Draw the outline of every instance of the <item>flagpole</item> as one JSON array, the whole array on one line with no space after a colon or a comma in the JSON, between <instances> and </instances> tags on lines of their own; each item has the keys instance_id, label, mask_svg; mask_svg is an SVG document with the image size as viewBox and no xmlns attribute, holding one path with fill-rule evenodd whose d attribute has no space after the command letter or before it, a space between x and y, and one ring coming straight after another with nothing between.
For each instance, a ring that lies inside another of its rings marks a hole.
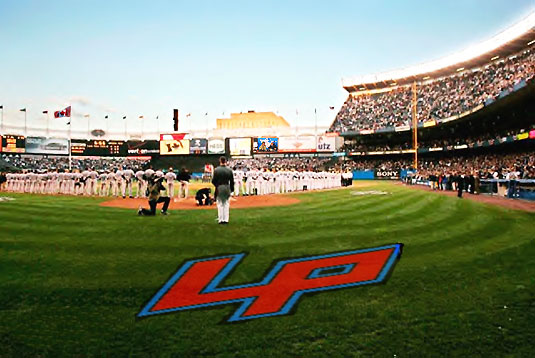
<instances>
[{"instance_id":1,"label":"flagpole","mask_svg":"<svg viewBox=\"0 0 535 358\"><path fill-rule=\"evenodd\" d=\"M87 128L87 138L90 139L90 116L87 116L87 123L88 121Z\"/></svg>"},{"instance_id":2,"label":"flagpole","mask_svg":"<svg viewBox=\"0 0 535 358\"><path fill-rule=\"evenodd\" d=\"M47 110L46 116L47 114L46 127L46 135L48 139L49 136L49 114Z\"/></svg>"},{"instance_id":3,"label":"flagpole","mask_svg":"<svg viewBox=\"0 0 535 358\"><path fill-rule=\"evenodd\" d=\"M72 172L72 150L71 146L72 142L72 120L73 116L72 105L71 107L70 115L69 120L69 133L68 137L69 141L69 172Z\"/></svg>"},{"instance_id":4,"label":"flagpole","mask_svg":"<svg viewBox=\"0 0 535 358\"><path fill-rule=\"evenodd\" d=\"M27 136L27 109L26 107L24 112L25 114L25 125L24 134L26 138Z\"/></svg>"},{"instance_id":5,"label":"flagpole","mask_svg":"<svg viewBox=\"0 0 535 358\"><path fill-rule=\"evenodd\" d=\"M127 116L125 116L125 142L127 139Z\"/></svg>"},{"instance_id":6,"label":"flagpole","mask_svg":"<svg viewBox=\"0 0 535 358\"><path fill-rule=\"evenodd\" d=\"M315 135L316 147L317 145L317 108L315 108L315 129L314 131Z\"/></svg>"},{"instance_id":7,"label":"flagpole","mask_svg":"<svg viewBox=\"0 0 535 358\"><path fill-rule=\"evenodd\" d=\"M298 126L299 120L299 113L297 109L296 110L296 138L298 138L298 130L299 124Z\"/></svg>"},{"instance_id":8,"label":"flagpole","mask_svg":"<svg viewBox=\"0 0 535 358\"><path fill-rule=\"evenodd\" d=\"M143 142L144 138L144 118L140 118L141 120L141 139Z\"/></svg>"},{"instance_id":9,"label":"flagpole","mask_svg":"<svg viewBox=\"0 0 535 358\"><path fill-rule=\"evenodd\" d=\"M1 111L0 124L0 134L3 134L4 132L3 120L4 112L3 106L4 105L0 106Z\"/></svg>"}]
</instances>

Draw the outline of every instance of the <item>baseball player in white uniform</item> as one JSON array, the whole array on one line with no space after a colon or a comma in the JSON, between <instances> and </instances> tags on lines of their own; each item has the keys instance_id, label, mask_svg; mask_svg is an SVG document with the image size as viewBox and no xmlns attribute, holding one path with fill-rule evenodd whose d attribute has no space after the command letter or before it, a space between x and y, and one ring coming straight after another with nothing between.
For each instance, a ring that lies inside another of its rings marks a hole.
<instances>
[{"instance_id":1,"label":"baseball player in white uniform","mask_svg":"<svg viewBox=\"0 0 535 358\"><path fill-rule=\"evenodd\" d=\"M108 194L107 185L107 181L108 173L103 171L99 174L99 179L100 183L99 188L99 195L102 196L107 196Z\"/></svg>"},{"instance_id":2,"label":"baseball player in white uniform","mask_svg":"<svg viewBox=\"0 0 535 358\"><path fill-rule=\"evenodd\" d=\"M122 190L122 195L125 199L127 192L129 196L129 198L133 198L132 191L132 182L134 177L134 173L132 169L129 168L123 171L124 183Z\"/></svg>"},{"instance_id":3,"label":"baseball player in white uniform","mask_svg":"<svg viewBox=\"0 0 535 358\"><path fill-rule=\"evenodd\" d=\"M112 183L112 192L115 197L119 195L122 191L123 182L124 180L122 171L118 168L114 174L114 180Z\"/></svg>"},{"instance_id":4,"label":"baseball player in white uniform","mask_svg":"<svg viewBox=\"0 0 535 358\"><path fill-rule=\"evenodd\" d=\"M235 188L233 195L235 196L239 196L241 192L243 195L243 184L244 172L240 169L238 169L233 171L234 179L234 190Z\"/></svg>"},{"instance_id":5,"label":"baseball player in white uniform","mask_svg":"<svg viewBox=\"0 0 535 358\"><path fill-rule=\"evenodd\" d=\"M175 173L174 172L172 167L171 166L165 175L165 179L167 183L167 191L168 195L170 198L174 198L175 191L174 184L177 177ZM180 199L181 195L179 195Z\"/></svg>"},{"instance_id":6,"label":"baseball player in white uniform","mask_svg":"<svg viewBox=\"0 0 535 358\"><path fill-rule=\"evenodd\" d=\"M87 183L88 187L87 189L88 195L95 196L97 193L97 186L99 174L92 168L89 172L89 177Z\"/></svg>"},{"instance_id":7,"label":"baseball player in white uniform","mask_svg":"<svg viewBox=\"0 0 535 358\"><path fill-rule=\"evenodd\" d=\"M136 198L143 198L147 195L145 195L147 187L147 183L145 179L144 180L145 171L141 170L138 170L135 174L135 176L137 180L138 185L137 186Z\"/></svg>"}]
</instances>

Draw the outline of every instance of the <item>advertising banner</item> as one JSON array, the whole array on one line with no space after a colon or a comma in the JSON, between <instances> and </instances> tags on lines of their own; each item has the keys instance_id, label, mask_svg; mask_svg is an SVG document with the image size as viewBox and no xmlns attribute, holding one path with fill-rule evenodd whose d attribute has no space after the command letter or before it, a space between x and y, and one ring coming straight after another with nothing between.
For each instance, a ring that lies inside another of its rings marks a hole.
<instances>
[{"instance_id":1,"label":"advertising banner","mask_svg":"<svg viewBox=\"0 0 535 358\"><path fill-rule=\"evenodd\" d=\"M336 137L328 136L318 136L316 150L319 152L335 152L336 150Z\"/></svg>"},{"instance_id":2,"label":"advertising banner","mask_svg":"<svg viewBox=\"0 0 535 358\"><path fill-rule=\"evenodd\" d=\"M190 154L205 154L207 153L207 149L208 143L207 139L199 138L195 138L190 140Z\"/></svg>"},{"instance_id":3,"label":"advertising banner","mask_svg":"<svg viewBox=\"0 0 535 358\"><path fill-rule=\"evenodd\" d=\"M262 137L260 138L255 138L253 142L253 152L256 153L273 153L278 151L278 138L270 137Z\"/></svg>"},{"instance_id":4,"label":"advertising banner","mask_svg":"<svg viewBox=\"0 0 535 358\"><path fill-rule=\"evenodd\" d=\"M316 152L316 142L314 136L308 136L306 137L279 137L279 152Z\"/></svg>"},{"instance_id":5,"label":"advertising banner","mask_svg":"<svg viewBox=\"0 0 535 358\"><path fill-rule=\"evenodd\" d=\"M69 146L68 139L53 138L37 137L27 137L25 146L26 150L26 153L37 154L69 155Z\"/></svg>"},{"instance_id":6,"label":"advertising banner","mask_svg":"<svg viewBox=\"0 0 535 358\"><path fill-rule=\"evenodd\" d=\"M147 140L145 141L129 141L124 144L124 149L126 149L125 155L132 156L142 155L142 156L159 154L159 145L158 141L154 140Z\"/></svg>"},{"instance_id":7,"label":"advertising banner","mask_svg":"<svg viewBox=\"0 0 535 358\"><path fill-rule=\"evenodd\" d=\"M190 154L189 146L190 142L188 139L184 139L185 134L161 134L160 137L160 155L181 155Z\"/></svg>"},{"instance_id":8,"label":"advertising banner","mask_svg":"<svg viewBox=\"0 0 535 358\"><path fill-rule=\"evenodd\" d=\"M224 139L209 139L208 142L208 154L224 154L225 152L225 143Z\"/></svg>"},{"instance_id":9,"label":"advertising banner","mask_svg":"<svg viewBox=\"0 0 535 358\"><path fill-rule=\"evenodd\" d=\"M250 156L251 154L251 142L252 142L251 138L229 138L229 152L231 156Z\"/></svg>"},{"instance_id":10,"label":"advertising banner","mask_svg":"<svg viewBox=\"0 0 535 358\"><path fill-rule=\"evenodd\" d=\"M375 179L380 179L380 180L384 179L391 180L399 180L400 178L400 171L398 170L381 170L377 169L379 170L375 170Z\"/></svg>"}]
</instances>

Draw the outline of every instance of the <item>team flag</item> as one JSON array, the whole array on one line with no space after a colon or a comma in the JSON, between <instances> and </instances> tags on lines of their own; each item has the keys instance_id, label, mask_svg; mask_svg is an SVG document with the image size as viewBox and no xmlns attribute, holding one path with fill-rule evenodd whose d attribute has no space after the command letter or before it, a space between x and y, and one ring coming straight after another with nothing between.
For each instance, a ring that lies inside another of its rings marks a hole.
<instances>
[{"instance_id":1,"label":"team flag","mask_svg":"<svg viewBox=\"0 0 535 358\"><path fill-rule=\"evenodd\" d=\"M48 114L48 113L47 109L46 111L41 112L44 114Z\"/></svg>"},{"instance_id":2,"label":"team flag","mask_svg":"<svg viewBox=\"0 0 535 358\"><path fill-rule=\"evenodd\" d=\"M86 118L89 118L91 116L88 114L84 114L85 119Z\"/></svg>"},{"instance_id":3,"label":"team flag","mask_svg":"<svg viewBox=\"0 0 535 358\"><path fill-rule=\"evenodd\" d=\"M3 105L0 105L0 109L3 109Z\"/></svg>"},{"instance_id":4,"label":"team flag","mask_svg":"<svg viewBox=\"0 0 535 358\"><path fill-rule=\"evenodd\" d=\"M107 116L106 114L105 119L108 119L108 115Z\"/></svg>"},{"instance_id":5,"label":"team flag","mask_svg":"<svg viewBox=\"0 0 535 358\"><path fill-rule=\"evenodd\" d=\"M71 117L71 106L67 106L64 110L59 111L55 111L54 114L54 118L60 118L67 117Z\"/></svg>"},{"instance_id":6,"label":"team flag","mask_svg":"<svg viewBox=\"0 0 535 358\"><path fill-rule=\"evenodd\" d=\"M138 117L140 118L138 119L143 119L145 117L142 115Z\"/></svg>"},{"instance_id":7,"label":"team flag","mask_svg":"<svg viewBox=\"0 0 535 358\"><path fill-rule=\"evenodd\" d=\"M185 115L187 116L185 117L190 117L191 115L191 113L189 113Z\"/></svg>"},{"instance_id":8,"label":"team flag","mask_svg":"<svg viewBox=\"0 0 535 358\"><path fill-rule=\"evenodd\" d=\"M26 108L22 108L24 109L20 109L21 112L26 112Z\"/></svg>"},{"instance_id":9,"label":"team flag","mask_svg":"<svg viewBox=\"0 0 535 358\"><path fill-rule=\"evenodd\" d=\"M334 110L336 108L333 106L329 106L330 111L331 110Z\"/></svg>"},{"instance_id":10,"label":"team flag","mask_svg":"<svg viewBox=\"0 0 535 358\"><path fill-rule=\"evenodd\" d=\"M126 119L128 117L124 116L123 115L123 119Z\"/></svg>"}]
</instances>

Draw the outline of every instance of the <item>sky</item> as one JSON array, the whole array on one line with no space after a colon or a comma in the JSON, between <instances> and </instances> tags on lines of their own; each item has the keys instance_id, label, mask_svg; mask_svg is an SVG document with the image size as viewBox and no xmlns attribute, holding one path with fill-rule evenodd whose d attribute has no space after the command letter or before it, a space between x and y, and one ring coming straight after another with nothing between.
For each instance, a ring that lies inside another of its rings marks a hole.
<instances>
[{"instance_id":1,"label":"sky","mask_svg":"<svg viewBox=\"0 0 535 358\"><path fill-rule=\"evenodd\" d=\"M23 123L25 114L18 110L26 107L28 126L44 126L46 122L45 110L52 112L72 104L74 128L105 129L104 115L110 116L107 125L111 132L124 130L125 122L132 132L140 128L142 114L144 130L172 131L172 109L180 109L180 131L215 127L217 118L228 117L231 112L272 111L281 115L293 126L313 126L316 112L319 126L329 126L348 94L341 86L341 78L387 71L443 57L493 36L535 11L535 0L496 0L314 1L209 1L98 1L53 1L0 0L0 103L4 108L4 122L8 124ZM50 120L51 128L63 128L65 120Z\"/></svg>"}]
</instances>

